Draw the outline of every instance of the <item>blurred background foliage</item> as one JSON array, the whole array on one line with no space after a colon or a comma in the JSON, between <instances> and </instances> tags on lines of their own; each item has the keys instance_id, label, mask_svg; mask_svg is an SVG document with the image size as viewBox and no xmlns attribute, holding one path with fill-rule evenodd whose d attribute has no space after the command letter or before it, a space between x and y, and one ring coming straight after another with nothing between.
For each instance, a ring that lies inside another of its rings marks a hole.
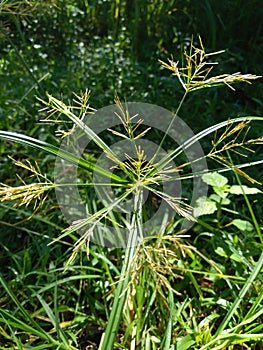
<instances>
[{"instance_id":1,"label":"blurred background foliage","mask_svg":"<svg viewBox=\"0 0 263 350\"><path fill-rule=\"evenodd\" d=\"M262 30L263 7L260 0L165 0L36 0L12 1L0 1L0 129L16 131L54 143L61 141L55 139L52 125L42 123L43 115L38 111L42 107L36 96L45 99L47 92L70 103L76 94L91 89L91 107L98 108L114 103L114 97L117 93L121 100L152 103L174 111L177 107L183 92L180 86L168 71L162 70L158 59L165 61L172 55L175 61L180 60L184 49L189 47L192 39L197 45L199 34L207 51L227 50L219 58L218 73L232 73L236 72L262 74L263 41ZM15 289L20 290L27 301L27 286L29 282L40 286L55 281L57 277L47 271L52 268L63 266L71 251L71 244L46 245L66 227L62 215L56 205L56 199L50 196L45 206L30 222L25 219L32 214L32 208L13 208L5 204L0 204L1 244L0 264L5 275ZM262 115L262 79L251 85L244 84L236 87L235 91L225 88L207 90L190 94L181 112L181 116L195 132L227 118L243 115ZM16 169L7 155L23 159L29 156L32 161L37 160L48 176L52 177L54 158L44 155L40 157L37 151L14 144L0 142L0 181L11 185L20 184L15 173L22 177L27 176L23 169ZM87 284L90 291L83 296L70 296L71 285L62 296L61 305L77 304L76 308L89 303L85 298L95 299L90 304L97 319L104 318L106 301L99 302L101 296L110 291L108 284L102 287L92 278ZM41 271L47 274L30 281L26 280L32 271ZM94 255L89 262L95 268L102 266ZM253 169L257 179L263 179L263 170ZM101 277L108 274L102 269ZM87 264L86 257L80 264ZM238 202L236 210L242 208ZM100 246L93 249L100 252Z\"/></svg>"},{"instance_id":2,"label":"blurred background foliage","mask_svg":"<svg viewBox=\"0 0 263 350\"><path fill-rule=\"evenodd\" d=\"M196 0L128 0L124 1L116 0L77 0L17 1L13 0L2 3L0 18L1 35L0 48L1 52L0 73L1 128L27 130L29 125L33 127L37 118L38 105L34 95L45 97L45 92L67 99L72 99L72 93L91 89L93 106L97 108L113 103L115 93L129 101L136 101L153 103L172 110L176 108L178 98L182 92L176 82L169 73L161 70L158 59L165 60L173 55L175 60L180 60L183 49L187 47L192 39L197 42L200 34L207 51L227 49L221 57L220 72L229 73L237 72L260 74L263 50L262 35L262 8L260 0L226 0L222 2L211 0L200 1ZM257 112L263 106L260 98L262 90L262 83L258 82L252 86L242 86L235 91L213 90L202 94L199 103L192 105L190 99L184 118L194 127L201 127L195 123L201 112L204 124L219 113L223 119L233 114Z\"/></svg>"}]
</instances>

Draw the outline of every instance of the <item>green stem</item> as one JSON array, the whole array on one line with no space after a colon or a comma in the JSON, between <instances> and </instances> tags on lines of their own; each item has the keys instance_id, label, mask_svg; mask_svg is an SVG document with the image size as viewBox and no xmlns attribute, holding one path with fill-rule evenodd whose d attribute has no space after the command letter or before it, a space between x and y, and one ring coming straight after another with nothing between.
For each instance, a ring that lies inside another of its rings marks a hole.
<instances>
[{"instance_id":1,"label":"green stem","mask_svg":"<svg viewBox=\"0 0 263 350\"><path fill-rule=\"evenodd\" d=\"M118 284L113 304L112 309L108 322L105 333L103 335L100 343L99 350L112 350L114 345L122 315L127 295L128 285L130 281L130 272L133 260L136 250L136 245L138 235L140 235L142 207L142 190L139 185L138 185L135 191L134 204L134 213L131 219L131 224L129 241L127 243L127 250L126 250L123 264L119 283Z\"/></svg>"},{"instance_id":2,"label":"green stem","mask_svg":"<svg viewBox=\"0 0 263 350\"><path fill-rule=\"evenodd\" d=\"M135 247L131 247L126 250L125 258L122 269L120 278L122 278L118 284L111 313L108 322L105 333L101 340L99 350L108 350L113 349L114 342L116 338L124 306L126 299L127 289L129 281L129 274L127 273L130 269L135 251Z\"/></svg>"},{"instance_id":3,"label":"green stem","mask_svg":"<svg viewBox=\"0 0 263 350\"><path fill-rule=\"evenodd\" d=\"M158 155L161 149L163 144L169 133L169 132L171 129L175 119L177 117L186 98L188 91L185 91L185 92L171 120L163 137L159 145L157 150L152 159L152 162L154 162L154 161Z\"/></svg>"},{"instance_id":4,"label":"green stem","mask_svg":"<svg viewBox=\"0 0 263 350\"><path fill-rule=\"evenodd\" d=\"M221 198L218 206L217 215L217 228L220 229L221 223L220 225L221 214L222 210L221 212L222 207L222 203L223 199Z\"/></svg>"}]
</instances>

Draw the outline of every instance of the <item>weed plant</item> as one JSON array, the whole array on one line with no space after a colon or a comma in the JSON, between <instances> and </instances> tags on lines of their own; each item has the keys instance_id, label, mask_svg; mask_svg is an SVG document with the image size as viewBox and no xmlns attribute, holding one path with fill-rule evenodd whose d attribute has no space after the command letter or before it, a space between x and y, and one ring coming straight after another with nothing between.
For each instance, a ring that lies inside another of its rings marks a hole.
<instances>
[{"instance_id":1,"label":"weed plant","mask_svg":"<svg viewBox=\"0 0 263 350\"><path fill-rule=\"evenodd\" d=\"M146 158L147 153L137 141L148 137L149 129L141 129L142 119L135 122L126 105L115 99L122 128L108 130L105 139L95 133L83 119L95 112L89 105L90 94L86 92L76 98L75 105L69 105L50 95L44 103L48 121L58 125L56 137L65 137L74 133L77 127L93 141L93 147L81 158L51 143L11 131L0 131L0 137L8 142L17 142L62 159L80 168L78 188L87 188L86 202L90 215L73 223L51 242L46 232L34 232L18 223L16 227L24 230L32 238L40 234L43 241L42 248L32 245L21 253L12 252L2 243L3 249L12 262L13 279L9 284L1 274L1 283L5 292L1 300L0 330L3 348L45 349L49 348L66 349L90 348L104 350L116 348L131 349L231 349L238 345L247 347L260 346L263 338L262 307L263 292L261 271L263 263L261 223L255 214L254 203L261 194L260 183L246 172L246 167L262 165L263 159L251 162L248 157L254 146L263 143L262 135L249 138L249 125L262 121L263 117L247 116L227 120L201 131L177 147L169 146L168 133L181 110L188 95L204 89L225 85L233 89L234 84L242 82L248 83L260 77L250 74L233 73L210 76L216 63L213 58L221 52L206 53L200 38L198 48L192 44L184 54L182 65L172 59L160 64L171 71L181 84L184 93L166 132L160 139L160 146L150 160ZM0 197L3 203L15 202L14 211L21 211L22 204L33 209L32 219L44 223L51 230L61 228L39 211L53 189L68 185L55 183L47 175L42 173L38 162L12 160L22 170L30 173L30 178L18 175L21 185L1 184ZM162 183L174 181L181 170L184 174L179 178L184 182L202 176L203 182L210 186L209 198L199 198L194 209L185 200L169 195L162 187ZM211 148L203 158L217 164L211 172L192 173L189 162L182 162L174 168L170 167L172 159L180 161L185 150L207 137L212 139ZM129 230L127 249L104 248L90 243L94 230L104 220L110 221L115 231L121 226ZM144 238L143 221L153 208L144 208L144 190L165 202L173 209L173 218L164 215L162 229L157 227ZM106 205L97 199L93 189L97 185L92 179L92 172L98 172L120 190L114 201ZM136 154L127 154L124 162L105 141L127 138ZM116 170L113 174L96 165L98 150L110 159ZM132 213L126 215L115 210L127 197L132 198ZM186 232L180 230L181 220L196 221L195 225ZM242 213L234 204L241 196L245 205ZM237 185L231 185L223 173L233 174ZM156 157L162 146L170 152L160 158ZM34 251L39 253L40 260L32 267ZM81 228L84 233L79 236Z\"/></svg>"}]
</instances>

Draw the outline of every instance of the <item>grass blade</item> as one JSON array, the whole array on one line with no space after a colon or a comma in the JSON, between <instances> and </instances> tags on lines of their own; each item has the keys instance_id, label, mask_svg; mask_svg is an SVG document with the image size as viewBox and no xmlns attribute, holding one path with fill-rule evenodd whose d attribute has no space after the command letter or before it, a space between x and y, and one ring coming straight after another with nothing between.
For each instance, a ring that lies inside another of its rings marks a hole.
<instances>
[{"instance_id":1,"label":"grass blade","mask_svg":"<svg viewBox=\"0 0 263 350\"><path fill-rule=\"evenodd\" d=\"M49 334L42 329L41 330L34 328L21 320L17 318L8 312L8 311L2 309L1 308L0 313L2 316L2 318L0 318L0 322L4 323L8 322L8 324L20 329L30 334L32 334L40 338L50 342L54 345L58 345L60 343L54 340Z\"/></svg>"},{"instance_id":2,"label":"grass blade","mask_svg":"<svg viewBox=\"0 0 263 350\"><path fill-rule=\"evenodd\" d=\"M179 146L173 151L164 156L157 165L157 166L153 173L157 173L159 171L164 168L173 160L198 141L202 139L206 136L222 128L230 125L234 123L242 122L247 121L263 121L263 117L252 116L249 116L245 117L241 117L228 120L214 125L203 130L196 135L188 139Z\"/></svg>"},{"instance_id":3,"label":"grass blade","mask_svg":"<svg viewBox=\"0 0 263 350\"><path fill-rule=\"evenodd\" d=\"M76 157L75 155L71 153L61 149L51 144L28 136L23 134L12 132L4 131L0 131L0 138L10 141L15 142L21 143L21 144L35 148L41 151L47 152L57 157L59 157L72 163L84 169L85 170L94 171L102 175L110 178L120 183L128 182L123 179L115 174L109 172L90 161L80 158Z\"/></svg>"},{"instance_id":4,"label":"grass blade","mask_svg":"<svg viewBox=\"0 0 263 350\"><path fill-rule=\"evenodd\" d=\"M38 293L37 296L37 297L42 305L52 324L56 330L59 337L59 338L63 344L67 346L69 345L65 334L64 333L59 324L58 318L55 316L53 312L49 306ZM55 287L56 289L56 286Z\"/></svg>"},{"instance_id":5,"label":"grass blade","mask_svg":"<svg viewBox=\"0 0 263 350\"><path fill-rule=\"evenodd\" d=\"M0 281L2 285L8 294L9 296L20 311L25 319L26 320L30 323L38 330L41 332L43 331L41 327L35 322L23 306L18 300L12 291L6 283L4 279L0 273Z\"/></svg>"},{"instance_id":6,"label":"grass blade","mask_svg":"<svg viewBox=\"0 0 263 350\"><path fill-rule=\"evenodd\" d=\"M227 314L219 326L217 330L216 335L218 335L222 333L227 326L230 320L234 314L238 307L241 302L251 286L253 282L256 278L261 270L263 266L263 253L262 253L257 263L251 273L247 281L241 290L239 294L230 308Z\"/></svg>"}]
</instances>

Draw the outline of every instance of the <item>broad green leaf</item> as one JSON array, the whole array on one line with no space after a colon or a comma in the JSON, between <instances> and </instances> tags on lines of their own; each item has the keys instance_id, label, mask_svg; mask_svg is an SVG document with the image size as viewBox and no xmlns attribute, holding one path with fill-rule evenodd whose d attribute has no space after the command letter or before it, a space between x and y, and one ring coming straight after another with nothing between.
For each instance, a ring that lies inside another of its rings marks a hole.
<instances>
[{"instance_id":1,"label":"broad green leaf","mask_svg":"<svg viewBox=\"0 0 263 350\"><path fill-rule=\"evenodd\" d=\"M215 250L216 253L221 256L227 258L228 256L224 249L221 247L217 247Z\"/></svg>"},{"instance_id":2,"label":"broad green leaf","mask_svg":"<svg viewBox=\"0 0 263 350\"><path fill-rule=\"evenodd\" d=\"M217 211L217 207L216 202L206 197L201 197L196 201L197 205L194 209L194 215L195 217L203 215L207 215L212 214Z\"/></svg>"},{"instance_id":3,"label":"broad green leaf","mask_svg":"<svg viewBox=\"0 0 263 350\"><path fill-rule=\"evenodd\" d=\"M213 195L209 196L210 199L221 205L228 205L232 202L227 198L223 198L216 194L211 194Z\"/></svg>"},{"instance_id":4,"label":"broad green leaf","mask_svg":"<svg viewBox=\"0 0 263 350\"><path fill-rule=\"evenodd\" d=\"M232 224L242 231L252 231L254 230L254 226L249 222L245 220L238 219L234 219L232 222Z\"/></svg>"},{"instance_id":5,"label":"broad green leaf","mask_svg":"<svg viewBox=\"0 0 263 350\"><path fill-rule=\"evenodd\" d=\"M205 174L202 176L202 180L209 185L217 188L221 188L223 187L227 184L228 180L227 178L220 174L216 172L212 172L212 173Z\"/></svg>"},{"instance_id":6,"label":"broad green leaf","mask_svg":"<svg viewBox=\"0 0 263 350\"><path fill-rule=\"evenodd\" d=\"M257 188L253 187L249 187L244 185L241 186L237 185L232 185L228 190L231 194L242 195L244 191L245 195L254 194L262 193L262 191Z\"/></svg>"},{"instance_id":7,"label":"broad green leaf","mask_svg":"<svg viewBox=\"0 0 263 350\"><path fill-rule=\"evenodd\" d=\"M223 199L227 197L228 193L227 191L229 187L230 186L226 185L222 187L214 186L213 185L213 189L218 196Z\"/></svg>"}]
</instances>

